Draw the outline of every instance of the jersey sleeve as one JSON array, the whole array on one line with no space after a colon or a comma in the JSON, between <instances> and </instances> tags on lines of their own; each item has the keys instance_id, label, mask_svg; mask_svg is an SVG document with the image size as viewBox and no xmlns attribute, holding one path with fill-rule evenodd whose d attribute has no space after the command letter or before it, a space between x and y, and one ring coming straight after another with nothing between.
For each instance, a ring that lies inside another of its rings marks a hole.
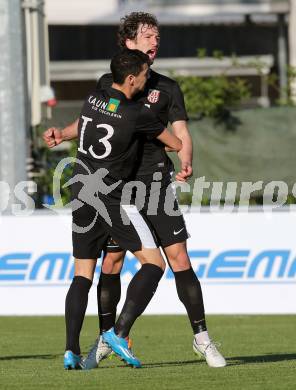
<instances>
[{"instance_id":1,"label":"jersey sleeve","mask_svg":"<svg viewBox=\"0 0 296 390\"><path fill-rule=\"evenodd\" d=\"M102 75L97 82L96 87L96 91L107 88L111 86L113 81L112 78L112 74L110 73L106 74Z\"/></svg>"},{"instance_id":2,"label":"jersey sleeve","mask_svg":"<svg viewBox=\"0 0 296 390\"><path fill-rule=\"evenodd\" d=\"M137 134L145 135L148 140L152 139L156 137L162 133L165 128L165 127L160 121L156 115L154 114L152 110L144 105L142 105L136 124L136 128L135 130Z\"/></svg>"},{"instance_id":3,"label":"jersey sleeve","mask_svg":"<svg viewBox=\"0 0 296 390\"><path fill-rule=\"evenodd\" d=\"M182 92L177 82L174 82L172 88L171 95L171 99L168 116L170 123L172 123L179 120L183 120L187 121L188 119L184 101L184 97Z\"/></svg>"}]
</instances>

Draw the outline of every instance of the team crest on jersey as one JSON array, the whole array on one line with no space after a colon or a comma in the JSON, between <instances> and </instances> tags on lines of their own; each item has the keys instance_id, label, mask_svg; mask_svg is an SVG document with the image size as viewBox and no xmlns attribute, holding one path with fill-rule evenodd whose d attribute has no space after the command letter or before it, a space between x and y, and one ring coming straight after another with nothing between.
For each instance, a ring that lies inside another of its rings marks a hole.
<instances>
[{"instance_id":1,"label":"team crest on jersey","mask_svg":"<svg viewBox=\"0 0 296 390\"><path fill-rule=\"evenodd\" d=\"M160 91L155 89L150 89L148 93L148 94L147 98L150 103L157 103L159 101Z\"/></svg>"}]
</instances>

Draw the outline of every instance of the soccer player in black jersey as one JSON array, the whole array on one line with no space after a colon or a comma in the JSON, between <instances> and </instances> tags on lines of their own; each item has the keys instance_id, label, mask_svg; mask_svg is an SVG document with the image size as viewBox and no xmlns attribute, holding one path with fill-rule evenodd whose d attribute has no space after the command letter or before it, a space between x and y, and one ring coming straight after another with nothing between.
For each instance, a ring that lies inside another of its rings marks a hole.
<instances>
[{"instance_id":1,"label":"soccer player in black jersey","mask_svg":"<svg viewBox=\"0 0 296 390\"><path fill-rule=\"evenodd\" d=\"M92 282L97 260L110 234L125 250L131 250L143 265L133 278L128 288L125 304L113 330L106 332L105 339L117 354L128 363L136 367L140 367L140 363L129 350L126 338L135 320L145 309L152 297L165 268L165 263L149 228L136 206L124 203L122 196L127 181L131 176L137 156L138 138L142 135L159 140L175 150L181 150L182 142L169 132L152 111L142 104L130 99L134 94L142 90L147 79L149 57L141 51L125 49L111 60L112 80L111 86L95 91L86 99L79 118L79 140L77 156L71 181L72 201L83 201L80 207L72 209L73 223L73 255L75 259L75 276L67 294L65 308L67 341L64 363L65 369L80 368L80 355L79 336L87 304L88 292ZM128 219L128 224L124 223L124 217Z\"/></svg>"},{"instance_id":2,"label":"soccer player in black jersey","mask_svg":"<svg viewBox=\"0 0 296 390\"><path fill-rule=\"evenodd\" d=\"M200 283L192 269L186 246L188 235L182 214L171 216L165 211L165 196L174 196L170 190L172 164L165 151L165 146L156 140L151 141L144 138L142 142L141 160L135 173L135 179L143 181L148 188L161 177L159 202L155 213L151 212L151 199L153 192L147 194L143 210L154 229L156 236L165 253L166 257L175 277L177 291L179 298L185 307L194 333L193 349L198 355L203 356L210 367L221 367L227 365L225 360L209 337L206 325L202 293ZM164 125L170 122L174 133L182 140L182 149L178 154L181 164L181 171L176 174L176 180L185 181L192 173L192 142L187 126L187 116L182 92L175 81L151 70L144 91L134 97L135 100L140 101L156 113ZM110 328L114 324L116 313L116 307L120 298L120 272L123 263L124 253L115 241L109 240L98 287L98 301L100 325L101 332ZM153 15L140 12L134 12L121 20L118 33L119 46L140 50L148 55L152 64L156 56L160 41L158 22ZM65 140L77 137L77 123L74 123L62 130L51 128L44 134L44 138L49 148ZM96 367L98 362L109 354L100 336L86 360L89 368ZM109 86L112 82L112 78L109 74L104 76L98 81L98 86ZM177 200L174 209L178 210Z\"/></svg>"}]
</instances>

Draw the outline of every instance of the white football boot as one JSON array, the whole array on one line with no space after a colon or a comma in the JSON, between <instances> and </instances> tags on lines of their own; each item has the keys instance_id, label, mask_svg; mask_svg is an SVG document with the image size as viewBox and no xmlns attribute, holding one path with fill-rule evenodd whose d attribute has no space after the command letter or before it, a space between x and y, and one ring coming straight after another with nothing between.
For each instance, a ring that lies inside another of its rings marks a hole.
<instances>
[{"instance_id":1,"label":"white football boot","mask_svg":"<svg viewBox=\"0 0 296 390\"><path fill-rule=\"evenodd\" d=\"M222 355L218 350L215 343L211 341L209 343L197 344L196 340L194 337L193 346L193 350L196 355L200 358L204 358L209 366L217 368L226 366L226 361Z\"/></svg>"}]
</instances>

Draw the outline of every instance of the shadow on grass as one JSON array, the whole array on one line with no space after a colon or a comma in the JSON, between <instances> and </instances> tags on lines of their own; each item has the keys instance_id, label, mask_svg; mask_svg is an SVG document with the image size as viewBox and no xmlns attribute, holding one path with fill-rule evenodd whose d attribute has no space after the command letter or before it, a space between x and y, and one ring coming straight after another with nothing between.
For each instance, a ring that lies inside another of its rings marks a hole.
<instances>
[{"instance_id":1,"label":"shadow on grass","mask_svg":"<svg viewBox=\"0 0 296 390\"><path fill-rule=\"evenodd\" d=\"M234 357L226 358L228 365L238 365L254 363L258 364L259 363L267 363L285 361L296 360L296 353L288 354L274 354L270 353L270 354L261 355L247 356L238 356Z\"/></svg>"},{"instance_id":2,"label":"shadow on grass","mask_svg":"<svg viewBox=\"0 0 296 390\"><path fill-rule=\"evenodd\" d=\"M264 355L246 356L239 356L226 358L228 366L233 366L249 364L268 363L285 361L296 360L296 353L291 354L268 354ZM205 360L186 360L188 361L168 362L164 362L145 364L142 365L143 368L153 368L157 367L176 366L181 366L194 364L199 363L205 363Z\"/></svg>"},{"instance_id":3,"label":"shadow on grass","mask_svg":"<svg viewBox=\"0 0 296 390\"><path fill-rule=\"evenodd\" d=\"M142 368L150 368L167 367L175 366L177 367L179 366L190 365L202 362L204 361L194 359L196 360L177 361L165 362L160 362L152 363L142 364Z\"/></svg>"},{"instance_id":4,"label":"shadow on grass","mask_svg":"<svg viewBox=\"0 0 296 390\"><path fill-rule=\"evenodd\" d=\"M249 364L268 363L285 361L296 360L296 353L288 354L275 354L269 353L271 354L248 356L244 356L226 357L228 367L229 366L235 366ZM146 363L142 364L142 368L146 369L149 368L153 368L179 366L191 365L201 363L205 363L205 360L201 360L193 359L195 360L176 361L164 362L160 362ZM47 360L59 358L62 358L63 354L42 354L38 355L20 355L4 356L0 356L0 361L20 360L27 359L36 359ZM103 365L98 368L103 369L108 369L118 367L129 367L121 361L117 361L112 359L114 363L110 366L106 360L107 365Z\"/></svg>"},{"instance_id":5,"label":"shadow on grass","mask_svg":"<svg viewBox=\"0 0 296 390\"><path fill-rule=\"evenodd\" d=\"M267 363L276 362L296 360L296 353L290 354L270 354L263 355L247 356L238 356L234 357L226 358L228 366L233 366L249 364ZM197 359L193 360L180 361L162 362L158 362L152 363L142 364L142 368L152 368L165 367L169 367L176 366L174 367L189 365L195 365L201 363L206 364L204 360L200 360ZM103 368L109 368L108 366Z\"/></svg>"},{"instance_id":6,"label":"shadow on grass","mask_svg":"<svg viewBox=\"0 0 296 390\"><path fill-rule=\"evenodd\" d=\"M18 360L27 359L55 359L55 358L63 356L64 355L58 354L43 354L39 355L25 355L7 356L0 356L0 361Z\"/></svg>"},{"instance_id":7,"label":"shadow on grass","mask_svg":"<svg viewBox=\"0 0 296 390\"><path fill-rule=\"evenodd\" d=\"M50 354L31 355L20 355L4 356L0 356L0 361L13 360L32 359L50 359L61 358L64 356L64 352L60 352L62 353ZM86 351L82 351L82 354L85 355L86 353Z\"/></svg>"}]
</instances>

